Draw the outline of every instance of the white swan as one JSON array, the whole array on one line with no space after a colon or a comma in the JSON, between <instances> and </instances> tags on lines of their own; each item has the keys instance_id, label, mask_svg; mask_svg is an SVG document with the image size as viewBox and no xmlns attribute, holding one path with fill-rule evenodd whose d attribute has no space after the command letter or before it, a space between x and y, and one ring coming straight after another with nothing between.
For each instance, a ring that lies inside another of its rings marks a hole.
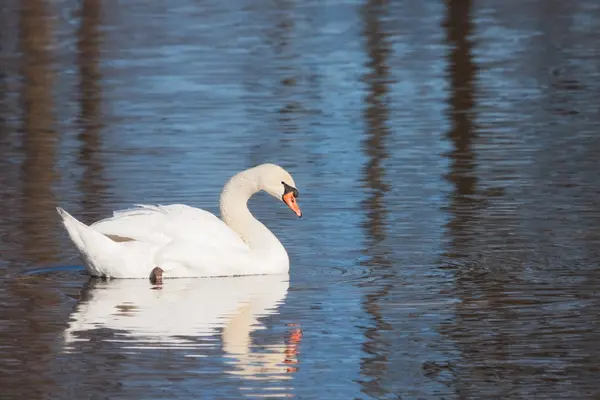
<instances>
[{"instance_id":1,"label":"white swan","mask_svg":"<svg viewBox=\"0 0 600 400\"><path fill-rule=\"evenodd\" d=\"M139 205L134 208L114 212L113 217L102 220L88 226L77 220L61 208L57 208L71 239L82 256L86 268L92 276L112 278L151 278L161 283L163 277L204 277L273 274L286 273L289 269L289 259L285 248L270 230L252 216L247 206L248 199L258 191L263 190L286 203L298 216L303 216L297 203L298 191L291 175L281 167L273 164L263 164L236 174L226 184L221 194L220 201L221 220L207 211L179 204L164 206Z\"/></svg>"}]
</instances>

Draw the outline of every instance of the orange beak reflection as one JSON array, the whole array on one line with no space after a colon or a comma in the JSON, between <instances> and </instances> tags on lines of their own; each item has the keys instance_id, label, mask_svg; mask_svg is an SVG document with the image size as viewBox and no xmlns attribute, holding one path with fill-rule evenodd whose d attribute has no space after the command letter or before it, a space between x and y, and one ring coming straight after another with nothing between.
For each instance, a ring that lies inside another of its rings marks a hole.
<instances>
[{"instance_id":1,"label":"orange beak reflection","mask_svg":"<svg viewBox=\"0 0 600 400\"><path fill-rule=\"evenodd\" d=\"M290 209L294 211L299 218L302 217L302 213L299 207L293 192L290 192L283 195L283 201L287 204Z\"/></svg>"}]
</instances>

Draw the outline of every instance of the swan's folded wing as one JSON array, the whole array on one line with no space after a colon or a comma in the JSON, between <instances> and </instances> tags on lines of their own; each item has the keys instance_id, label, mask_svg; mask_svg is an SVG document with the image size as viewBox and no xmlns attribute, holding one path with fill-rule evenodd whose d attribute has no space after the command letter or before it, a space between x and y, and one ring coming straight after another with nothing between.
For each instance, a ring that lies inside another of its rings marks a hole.
<instances>
[{"instance_id":1,"label":"swan's folded wing","mask_svg":"<svg viewBox=\"0 0 600 400\"><path fill-rule=\"evenodd\" d=\"M92 228L117 240L133 240L164 245L175 239L183 239L187 241L213 247L220 247L248 249L246 243L231 229L222 221L211 213L201 209L179 204L167 205L169 206L138 205L133 208L114 212L113 217L99 221L91 225Z\"/></svg>"},{"instance_id":2,"label":"swan's folded wing","mask_svg":"<svg viewBox=\"0 0 600 400\"><path fill-rule=\"evenodd\" d=\"M198 244L185 240L175 240L160 248L155 257L155 262L164 272L164 276L193 277L213 277L263 274L261 266L252 256L250 248L245 249L231 248L222 246L216 247L204 244Z\"/></svg>"}]
</instances>

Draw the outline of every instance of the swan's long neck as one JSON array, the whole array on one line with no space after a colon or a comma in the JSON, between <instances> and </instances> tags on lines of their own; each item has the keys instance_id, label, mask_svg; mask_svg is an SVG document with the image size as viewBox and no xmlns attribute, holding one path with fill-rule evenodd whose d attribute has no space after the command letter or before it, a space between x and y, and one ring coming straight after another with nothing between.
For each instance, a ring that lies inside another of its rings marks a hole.
<instances>
[{"instance_id":1,"label":"swan's long neck","mask_svg":"<svg viewBox=\"0 0 600 400\"><path fill-rule=\"evenodd\" d=\"M273 233L264 225L253 216L249 210L247 203L251 196L260 191L259 180L252 169L241 172L231 178L225 186L221 194L220 201L220 209L221 217L226 224L237 233L249 246L253 252L263 257L267 257L270 259L276 258L278 262L283 262L282 258L285 258L285 262L288 262L287 253L283 246Z\"/></svg>"}]
</instances>

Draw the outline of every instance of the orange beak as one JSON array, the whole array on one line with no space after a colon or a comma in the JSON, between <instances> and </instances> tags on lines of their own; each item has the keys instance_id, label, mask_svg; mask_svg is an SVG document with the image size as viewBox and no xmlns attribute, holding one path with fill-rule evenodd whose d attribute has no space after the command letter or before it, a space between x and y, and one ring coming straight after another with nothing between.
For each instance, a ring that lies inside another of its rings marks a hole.
<instances>
[{"instance_id":1,"label":"orange beak","mask_svg":"<svg viewBox=\"0 0 600 400\"><path fill-rule=\"evenodd\" d=\"M283 195L283 201L287 204L290 209L294 211L299 218L302 217L302 213L295 198L292 191Z\"/></svg>"}]
</instances>

